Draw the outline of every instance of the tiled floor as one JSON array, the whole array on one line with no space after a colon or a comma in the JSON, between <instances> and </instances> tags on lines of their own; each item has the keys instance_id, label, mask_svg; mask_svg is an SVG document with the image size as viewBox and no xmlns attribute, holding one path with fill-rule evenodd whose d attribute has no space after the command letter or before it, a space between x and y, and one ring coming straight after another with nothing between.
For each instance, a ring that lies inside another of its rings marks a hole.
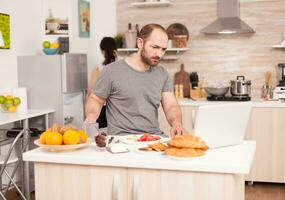
<instances>
[{"instance_id":1,"label":"tiled floor","mask_svg":"<svg viewBox=\"0 0 285 200\"><path fill-rule=\"evenodd\" d=\"M252 186L248 186L246 183L246 187L245 191L246 195L245 200L285 200L285 184L277 184L259 183L254 183L254 185ZM8 200L21 200L15 191L14 192L10 192L8 196ZM31 200L35 200L35 196L34 193L31 193Z\"/></svg>"}]
</instances>

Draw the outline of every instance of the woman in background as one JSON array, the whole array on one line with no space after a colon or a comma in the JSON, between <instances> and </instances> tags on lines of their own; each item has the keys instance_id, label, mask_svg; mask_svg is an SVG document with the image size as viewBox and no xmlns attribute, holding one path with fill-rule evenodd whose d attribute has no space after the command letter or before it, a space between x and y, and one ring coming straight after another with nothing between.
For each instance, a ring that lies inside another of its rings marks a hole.
<instances>
[{"instance_id":1,"label":"woman in background","mask_svg":"<svg viewBox=\"0 0 285 200\"><path fill-rule=\"evenodd\" d=\"M90 82L89 80L88 87L88 95L93 92L93 88L95 84L99 74L103 67L117 60L117 49L115 41L112 37L105 37L101 40L100 44L100 48L102 53L104 57L104 60L102 64L95 67L92 72ZM99 116L100 117L96 120L99 124L99 128L102 128L107 127L106 111L106 107L104 105Z\"/></svg>"}]
</instances>

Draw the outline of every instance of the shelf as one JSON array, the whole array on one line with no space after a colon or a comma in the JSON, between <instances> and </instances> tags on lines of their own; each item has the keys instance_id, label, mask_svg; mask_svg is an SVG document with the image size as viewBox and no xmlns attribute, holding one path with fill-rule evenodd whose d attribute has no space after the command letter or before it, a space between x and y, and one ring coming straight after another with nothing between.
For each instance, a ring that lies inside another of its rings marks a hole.
<instances>
[{"instance_id":1,"label":"shelf","mask_svg":"<svg viewBox=\"0 0 285 200\"><path fill-rule=\"evenodd\" d=\"M189 50L189 48L169 48L165 51L168 52L176 52L177 54L181 52L183 52ZM127 52L127 53L131 52L135 52L139 49L135 48L120 48L119 47L118 52Z\"/></svg>"},{"instance_id":2,"label":"shelf","mask_svg":"<svg viewBox=\"0 0 285 200\"><path fill-rule=\"evenodd\" d=\"M152 7L166 7L172 5L173 3L169 1L159 1L155 2L135 2L131 3L132 6L141 8Z\"/></svg>"},{"instance_id":3,"label":"shelf","mask_svg":"<svg viewBox=\"0 0 285 200\"><path fill-rule=\"evenodd\" d=\"M272 48L285 49L285 45L273 45Z\"/></svg>"}]
</instances>

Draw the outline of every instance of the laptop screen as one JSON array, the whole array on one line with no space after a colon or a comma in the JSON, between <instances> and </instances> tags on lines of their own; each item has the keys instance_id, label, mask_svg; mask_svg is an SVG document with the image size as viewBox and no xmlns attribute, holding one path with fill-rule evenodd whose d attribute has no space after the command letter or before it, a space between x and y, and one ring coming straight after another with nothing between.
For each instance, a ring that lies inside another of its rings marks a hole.
<instances>
[{"instance_id":1,"label":"laptop screen","mask_svg":"<svg viewBox=\"0 0 285 200\"><path fill-rule=\"evenodd\" d=\"M238 102L233 103L223 103L199 106L195 117L194 128L193 133L197 136L204 140L210 148L214 148L232 145L236 144L240 144L244 139L248 121L249 120L252 103L250 102Z\"/></svg>"}]
</instances>

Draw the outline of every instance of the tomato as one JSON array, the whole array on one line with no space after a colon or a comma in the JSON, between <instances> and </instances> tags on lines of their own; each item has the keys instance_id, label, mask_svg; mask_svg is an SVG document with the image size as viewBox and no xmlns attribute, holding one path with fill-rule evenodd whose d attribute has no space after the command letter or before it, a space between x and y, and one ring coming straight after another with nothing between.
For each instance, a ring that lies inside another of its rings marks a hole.
<instances>
[{"instance_id":1,"label":"tomato","mask_svg":"<svg viewBox=\"0 0 285 200\"><path fill-rule=\"evenodd\" d=\"M154 135L148 134L150 133L146 133L141 136L138 140L138 141L142 142L147 141L153 141L161 139L160 138L160 136Z\"/></svg>"}]
</instances>

